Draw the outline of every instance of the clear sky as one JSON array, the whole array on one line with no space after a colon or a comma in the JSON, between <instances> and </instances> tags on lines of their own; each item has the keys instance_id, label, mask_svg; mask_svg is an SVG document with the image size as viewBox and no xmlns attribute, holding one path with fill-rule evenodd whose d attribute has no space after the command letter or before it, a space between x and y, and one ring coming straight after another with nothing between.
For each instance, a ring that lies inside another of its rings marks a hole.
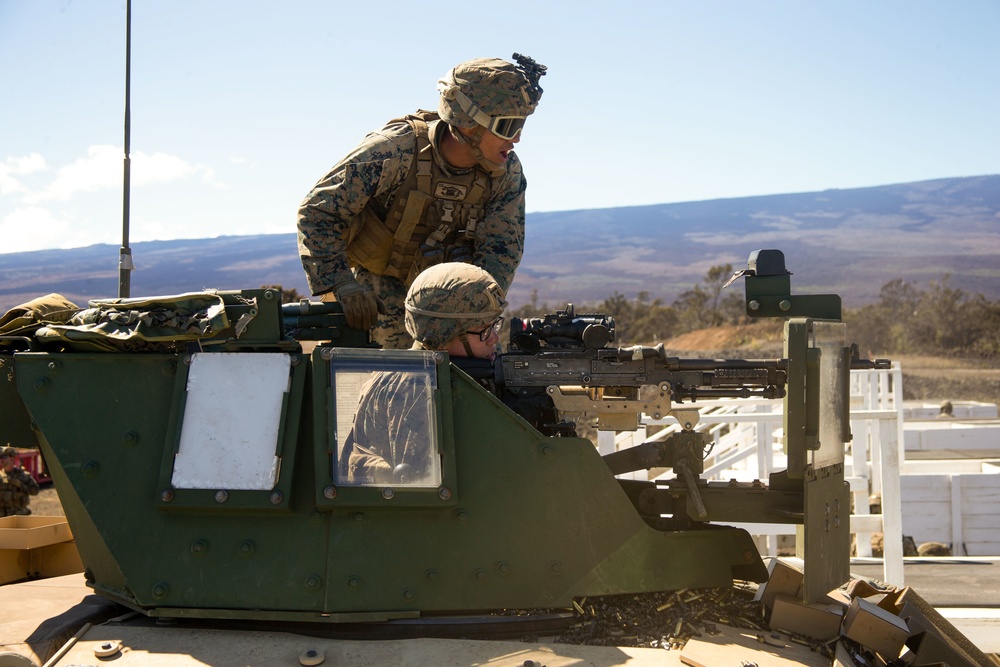
<instances>
[{"instance_id":1,"label":"clear sky","mask_svg":"<svg viewBox=\"0 0 1000 667\"><path fill-rule=\"evenodd\" d=\"M436 108L436 80L456 63L482 55L509 58L516 50L548 66L544 96L517 149L528 179L528 212L664 203L866 186L1000 172L1000 0L653 0L506 0L496 3L309 0L136 0L132 6L131 111L131 241L294 232L297 205L316 180L371 129L416 108ZM0 253L121 242L126 10L125 0L0 0Z\"/></svg>"}]
</instances>

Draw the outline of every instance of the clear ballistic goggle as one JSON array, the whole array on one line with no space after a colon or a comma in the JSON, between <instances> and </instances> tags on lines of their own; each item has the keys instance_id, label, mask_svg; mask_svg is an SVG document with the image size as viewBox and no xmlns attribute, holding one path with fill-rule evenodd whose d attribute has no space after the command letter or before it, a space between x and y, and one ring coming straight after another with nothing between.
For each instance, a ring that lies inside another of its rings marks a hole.
<instances>
[{"instance_id":1,"label":"clear ballistic goggle","mask_svg":"<svg viewBox=\"0 0 1000 667\"><path fill-rule=\"evenodd\" d=\"M494 134L503 139L510 141L514 140L520 133L525 123L526 118L522 116L499 116L495 117L491 117L491 122L488 129Z\"/></svg>"}]
</instances>

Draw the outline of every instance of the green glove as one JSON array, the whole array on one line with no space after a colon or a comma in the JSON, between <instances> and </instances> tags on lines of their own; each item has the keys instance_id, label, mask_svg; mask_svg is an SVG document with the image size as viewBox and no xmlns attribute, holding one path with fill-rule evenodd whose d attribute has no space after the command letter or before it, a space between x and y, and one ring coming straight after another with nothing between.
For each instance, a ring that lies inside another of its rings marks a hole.
<instances>
[{"instance_id":1,"label":"green glove","mask_svg":"<svg viewBox=\"0 0 1000 667\"><path fill-rule=\"evenodd\" d=\"M354 280L350 280L334 287L335 298L341 304L349 326L356 329L367 330L373 327L377 323L379 313L385 313L385 307L372 290Z\"/></svg>"}]
</instances>

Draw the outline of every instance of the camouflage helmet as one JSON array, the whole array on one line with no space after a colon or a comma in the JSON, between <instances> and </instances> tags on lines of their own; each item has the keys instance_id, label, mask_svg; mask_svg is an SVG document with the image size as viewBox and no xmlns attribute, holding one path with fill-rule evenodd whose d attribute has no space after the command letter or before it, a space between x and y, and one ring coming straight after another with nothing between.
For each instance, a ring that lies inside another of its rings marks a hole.
<instances>
[{"instance_id":1,"label":"camouflage helmet","mask_svg":"<svg viewBox=\"0 0 1000 667\"><path fill-rule=\"evenodd\" d=\"M450 262L432 266L419 274L409 288L405 300L405 327L414 339L427 349L442 349L450 341L464 332L482 330L489 326L500 316L507 305L502 288L488 272L474 265L458 262Z\"/></svg>"},{"instance_id":2,"label":"camouflage helmet","mask_svg":"<svg viewBox=\"0 0 1000 667\"><path fill-rule=\"evenodd\" d=\"M466 129L473 129L479 126L490 128L492 118L502 116L525 117L533 113L543 92L537 81L544 74L546 67L536 64L532 59L514 53L516 64L497 58L480 58L461 63L449 71L438 81L439 101L439 116L450 125Z\"/></svg>"}]
</instances>

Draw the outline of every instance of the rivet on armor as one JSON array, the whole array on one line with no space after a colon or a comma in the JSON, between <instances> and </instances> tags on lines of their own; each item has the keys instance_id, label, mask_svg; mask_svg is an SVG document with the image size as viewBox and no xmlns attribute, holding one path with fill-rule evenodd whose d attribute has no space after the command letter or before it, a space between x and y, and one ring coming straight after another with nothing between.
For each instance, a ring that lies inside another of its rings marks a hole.
<instances>
[{"instance_id":1,"label":"rivet on armor","mask_svg":"<svg viewBox=\"0 0 1000 667\"><path fill-rule=\"evenodd\" d=\"M558 574L562 571L563 567L561 562L555 561L550 564L550 568L551 572Z\"/></svg>"},{"instance_id":2,"label":"rivet on armor","mask_svg":"<svg viewBox=\"0 0 1000 667\"><path fill-rule=\"evenodd\" d=\"M452 496L451 490L447 487L442 486L438 490L438 495L440 499L445 501L449 500Z\"/></svg>"},{"instance_id":3,"label":"rivet on armor","mask_svg":"<svg viewBox=\"0 0 1000 667\"><path fill-rule=\"evenodd\" d=\"M152 589L152 594L155 599L161 599L167 596L169 590L169 586L165 583L160 582L154 585Z\"/></svg>"},{"instance_id":4,"label":"rivet on armor","mask_svg":"<svg viewBox=\"0 0 1000 667\"><path fill-rule=\"evenodd\" d=\"M747 305L749 310L754 311L756 311L760 309L760 303L756 300L750 300Z\"/></svg>"},{"instance_id":5,"label":"rivet on armor","mask_svg":"<svg viewBox=\"0 0 1000 667\"><path fill-rule=\"evenodd\" d=\"M228 499L228 492L224 490L220 490L215 493L214 498L216 502L221 503L225 503Z\"/></svg>"},{"instance_id":6,"label":"rivet on armor","mask_svg":"<svg viewBox=\"0 0 1000 667\"><path fill-rule=\"evenodd\" d=\"M92 477L96 476L100 469L100 465L95 461L87 461L82 467L82 471L86 477Z\"/></svg>"},{"instance_id":7,"label":"rivet on armor","mask_svg":"<svg viewBox=\"0 0 1000 667\"><path fill-rule=\"evenodd\" d=\"M428 569L425 573L425 578L429 581L435 581L439 575L438 571L432 568L433 569Z\"/></svg>"},{"instance_id":8,"label":"rivet on armor","mask_svg":"<svg viewBox=\"0 0 1000 667\"><path fill-rule=\"evenodd\" d=\"M331 360L334 355L332 349L328 348L323 348L320 353L321 358L326 361Z\"/></svg>"},{"instance_id":9,"label":"rivet on armor","mask_svg":"<svg viewBox=\"0 0 1000 667\"><path fill-rule=\"evenodd\" d=\"M389 500L393 498L395 493L391 487L386 487L381 490L381 494L384 499Z\"/></svg>"},{"instance_id":10,"label":"rivet on armor","mask_svg":"<svg viewBox=\"0 0 1000 667\"><path fill-rule=\"evenodd\" d=\"M337 488L333 486L328 486L324 488L323 493L324 497L331 500L337 498Z\"/></svg>"},{"instance_id":11,"label":"rivet on armor","mask_svg":"<svg viewBox=\"0 0 1000 667\"><path fill-rule=\"evenodd\" d=\"M511 567L507 562L502 561L497 564L497 568L498 572L502 575L506 575L510 573Z\"/></svg>"},{"instance_id":12,"label":"rivet on armor","mask_svg":"<svg viewBox=\"0 0 1000 667\"><path fill-rule=\"evenodd\" d=\"M272 491L269 496L269 499L272 504L277 505L281 504L283 498L283 494L279 491Z\"/></svg>"},{"instance_id":13,"label":"rivet on armor","mask_svg":"<svg viewBox=\"0 0 1000 667\"><path fill-rule=\"evenodd\" d=\"M479 581L484 581L487 577L486 571L480 568L475 571L474 574L475 578Z\"/></svg>"},{"instance_id":14,"label":"rivet on armor","mask_svg":"<svg viewBox=\"0 0 1000 667\"><path fill-rule=\"evenodd\" d=\"M358 588L361 586L361 582L360 578L355 576L350 576L347 581L348 586L352 588Z\"/></svg>"},{"instance_id":15,"label":"rivet on armor","mask_svg":"<svg viewBox=\"0 0 1000 667\"><path fill-rule=\"evenodd\" d=\"M404 589L403 594L403 598L406 600L413 600L415 596L413 591L410 589Z\"/></svg>"},{"instance_id":16,"label":"rivet on armor","mask_svg":"<svg viewBox=\"0 0 1000 667\"><path fill-rule=\"evenodd\" d=\"M174 498L174 491L171 489L164 489L160 495L160 499L164 502L171 502Z\"/></svg>"},{"instance_id":17,"label":"rivet on armor","mask_svg":"<svg viewBox=\"0 0 1000 667\"><path fill-rule=\"evenodd\" d=\"M784 299L779 302L778 306L781 311L786 312L791 309L791 302L786 299Z\"/></svg>"},{"instance_id":18,"label":"rivet on armor","mask_svg":"<svg viewBox=\"0 0 1000 667\"><path fill-rule=\"evenodd\" d=\"M197 556L201 556L205 555L208 551L209 545L207 541L203 539L196 539L191 545L190 549L192 554Z\"/></svg>"},{"instance_id":19,"label":"rivet on armor","mask_svg":"<svg viewBox=\"0 0 1000 667\"><path fill-rule=\"evenodd\" d=\"M252 555L255 551L255 543L251 540L246 540L239 545L238 550L239 554L243 556L247 556Z\"/></svg>"},{"instance_id":20,"label":"rivet on armor","mask_svg":"<svg viewBox=\"0 0 1000 667\"><path fill-rule=\"evenodd\" d=\"M308 590L315 590L320 588L322 584L322 579L318 574L311 574L306 580L305 584Z\"/></svg>"},{"instance_id":21,"label":"rivet on armor","mask_svg":"<svg viewBox=\"0 0 1000 667\"><path fill-rule=\"evenodd\" d=\"M134 431L130 431L125 432L122 436L122 443L127 446L133 445L137 443L139 439L139 435Z\"/></svg>"}]
</instances>

